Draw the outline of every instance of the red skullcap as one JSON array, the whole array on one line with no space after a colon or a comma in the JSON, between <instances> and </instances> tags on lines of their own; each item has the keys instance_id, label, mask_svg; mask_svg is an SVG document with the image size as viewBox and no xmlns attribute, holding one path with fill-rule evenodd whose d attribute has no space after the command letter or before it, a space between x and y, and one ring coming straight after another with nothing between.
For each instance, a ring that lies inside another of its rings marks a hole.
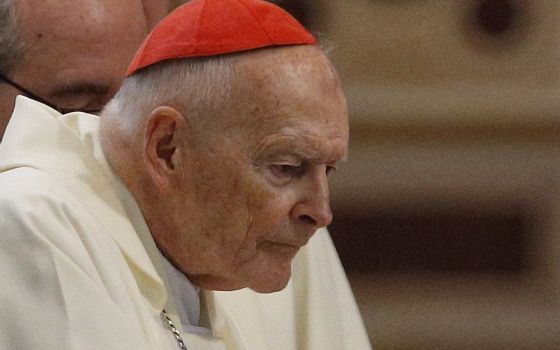
<instances>
[{"instance_id":1,"label":"red skullcap","mask_svg":"<svg viewBox=\"0 0 560 350\"><path fill-rule=\"evenodd\" d=\"M157 25L140 47L127 71L127 76L131 75L141 69L159 62L170 59L203 56L213 56L261 48L271 46L308 44L314 45L318 42L301 24L285 11L277 6L261 0L192 0L176 9Z\"/></svg>"}]
</instances>

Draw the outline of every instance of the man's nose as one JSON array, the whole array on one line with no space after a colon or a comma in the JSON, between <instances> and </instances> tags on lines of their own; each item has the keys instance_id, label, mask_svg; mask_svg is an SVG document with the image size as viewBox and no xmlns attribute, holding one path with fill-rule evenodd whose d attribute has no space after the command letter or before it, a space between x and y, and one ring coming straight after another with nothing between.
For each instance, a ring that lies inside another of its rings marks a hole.
<instances>
[{"instance_id":1,"label":"man's nose","mask_svg":"<svg viewBox=\"0 0 560 350\"><path fill-rule=\"evenodd\" d=\"M292 218L296 220L312 226L316 229L327 226L331 223L333 218L330 206L329 197L329 190L327 176L325 170L317 171L302 183L301 193L299 199L292 209Z\"/></svg>"}]
</instances>

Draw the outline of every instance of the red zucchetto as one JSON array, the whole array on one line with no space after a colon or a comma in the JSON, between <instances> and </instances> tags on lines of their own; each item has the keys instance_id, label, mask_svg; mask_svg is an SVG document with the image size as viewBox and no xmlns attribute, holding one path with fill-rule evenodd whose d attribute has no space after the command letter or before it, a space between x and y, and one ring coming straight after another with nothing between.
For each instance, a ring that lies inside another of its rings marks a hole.
<instances>
[{"instance_id":1,"label":"red zucchetto","mask_svg":"<svg viewBox=\"0 0 560 350\"><path fill-rule=\"evenodd\" d=\"M176 9L160 22L152 31L140 47L128 69L127 76L132 74L146 67L165 60L180 58L207 56L213 56L273 46L296 45L308 44L314 45L318 42L301 24L285 11L277 6L268 2L260 0L192 0Z\"/></svg>"}]
</instances>

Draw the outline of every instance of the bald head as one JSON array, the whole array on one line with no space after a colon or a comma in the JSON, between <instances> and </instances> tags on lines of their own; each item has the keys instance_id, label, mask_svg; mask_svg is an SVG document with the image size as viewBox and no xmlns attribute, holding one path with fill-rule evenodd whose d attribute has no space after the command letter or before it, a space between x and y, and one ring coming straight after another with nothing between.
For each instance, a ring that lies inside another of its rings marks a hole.
<instances>
[{"instance_id":1,"label":"bald head","mask_svg":"<svg viewBox=\"0 0 560 350\"><path fill-rule=\"evenodd\" d=\"M313 82L309 79L302 79L301 72L305 69L309 69L309 74L322 83L316 89L330 89L329 93L340 94L337 74L330 62L319 46L312 45L296 45L292 46L267 48L233 54L205 57L198 57L165 61L142 70L128 77L118 93L104 112L103 124L110 125L112 130L119 129L115 138L133 134L142 137L145 119L159 106L169 106L177 109L194 124L205 123L204 128L208 128L208 122L218 120L218 124L223 125L231 119L234 124L241 121L232 119L237 114L224 112L251 102L252 97L248 98L253 93L260 94L259 101L266 91L274 92L289 84L295 87L306 87ZM298 91L293 89L292 94L298 96ZM131 139L124 141L129 144Z\"/></svg>"},{"instance_id":2,"label":"bald head","mask_svg":"<svg viewBox=\"0 0 560 350\"><path fill-rule=\"evenodd\" d=\"M127 67L136 50L153 25L170 10L170 1L152 0L124 0L120 1L108 0L19 0L14 2L17 28L17 38L22 49L20 59L2 73L22 86L60 106L69 108L86 109L101 107L114 93L119 87ZM4 83L0 82L0 95L3 101L9 101L0 105L0 136L13 108L13 99L20 91Z\"/></svg>"}]
</instances>

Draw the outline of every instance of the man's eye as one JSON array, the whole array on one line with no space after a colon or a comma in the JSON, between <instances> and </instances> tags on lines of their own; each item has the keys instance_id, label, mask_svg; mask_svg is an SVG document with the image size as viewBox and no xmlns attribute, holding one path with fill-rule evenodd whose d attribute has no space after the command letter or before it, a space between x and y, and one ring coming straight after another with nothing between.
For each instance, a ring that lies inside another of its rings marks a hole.
<instances>
[{"instance_id":1,"label":"man's eye","mask_svg":"<svg viewBox=\"0 0 560 350\"><path fill-rule=\"evenodd\" d=\"M301 173L303 168L301 164L274 164L270 166L270 170L273 176L277 177L276 178L284 180L299 176Z\"/></svg>"},{"instance_id":2,"label":"man's eye","mask_svg":"<svg viewBox=\"0 0 560 350\"><path fill-rule=\"evenodd\" d=\"M326 174L328 175L334 172L335 170L336 172L336 167L334 166L328 166L327 164L326 169Z\"/></svg>"}]
</instances>

